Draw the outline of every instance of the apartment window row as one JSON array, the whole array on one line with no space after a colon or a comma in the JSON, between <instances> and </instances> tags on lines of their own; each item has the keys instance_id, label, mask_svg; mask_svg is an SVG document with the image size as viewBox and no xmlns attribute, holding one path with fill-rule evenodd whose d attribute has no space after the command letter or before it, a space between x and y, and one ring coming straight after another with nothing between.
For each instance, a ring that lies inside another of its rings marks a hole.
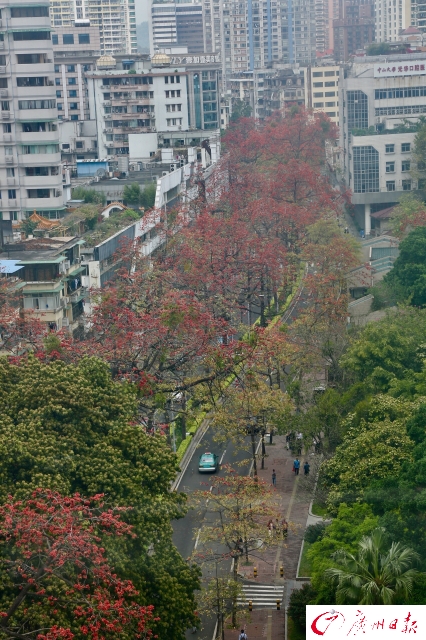
<instances>
[{"instance_id":1,"label":"apartment window row","mask_svg":"<svg viewBox=\"0 0 426 640\"><path fill-rule=\"evenodd\" d=\"M181 111L182 109L182 104L167 104L166 107L166 111L169 112Z\"/></svg>"},{"instance_id":2,"label":"apartment window row","mask_svg":"<svg viewBox=\"0 0 426 640\"><path fill-rule=\"evenodd\" d=\"M326 77L339 76L339 70L332 70L328 71L322 72L314 71L312 74L313 77Z\"/></svg>"},{"instance_id":3,"label":"apartment window row","mask_svg":"<svg viewBox=\"0 0 426 640\"><path fill-rule=\"evenodd\" d=\"M53 154L59 152L59 144L49 144L45 145L22 145L22 154Z\"/></svg>"},{"instance_id":4,"label":"apartment window row","mask_svg":"<svg viewBox=\"0 0 426 640\"><path fill-rule=\"evenodd\" d=\"M46 77L19 77L15 80L17 80L17 87L35 87L40 86L53 85L53 81L51 81Z\"/></svg>"},{"instance_id":5,"label":"apartment window row","mask_svg":"<svg viewBox=\"0 0 426 640\"><path fill-rule=\"evenodd\" d=\"M13 32L13 41L25 41L46 40L50 40L50 30L37 30L35 31L31 31Z\"/></svg>"},{"instance_id":6,"label":"apartment window row","mask_svg":"<svg viewBox=\"0 0 426 640\"><path fill-rule=\"evenodd\" d=\"M90 34L84 33L78 33L78 44L90 44ZM67 45L74 45L74 34L63 34L62 39L62 44ZM58 34L52 34L52 45L58 45L59 41Z\"/></svg>"},{"instance_id":7,"label":"apartment window row","mask_svg":"<svg viewBox=\"0 0 426 640\"><path fill-rule=\"evenodd\" d=\"M65 65L67 73L75 73L76 71L76 65ZM60 73L61 71L61 65L55 65L54 69L55 73Z\"/></svg>"},{"instance_id":8,"label":"apartment window row","mask_svg":"<svg viewBox=\"0 0 426 640\"><path fill-rule=\"evenodd\" d=\"M36 132L57 131L57 125L52 122L29 122L27 123L22 123L22 132ZM3 125L3 129L6 125ZM4 128L4 132L7 132L5 130ZM8 133L12 131L7 131Z\"/></svg>"},{"instance_id":9,"label":"apartment window row","mask_svg":"<svg viewBox=\"0 0 426 640\"><path fill-rule=\"evenodd\" d=\"M314 98L332 97L336 97L337 95L338 94L334 91L330 92L314 92L313 95Z\"/></svg>"},{"instance_id":10,"label":"apartment window row","mask_svg":"<svg viewBox=\"0 0 426 640\"><path fill-rule=\"evenodd\" d=\"M32 109L52 109L56 107L56 100L22 100L18 101L18 105L19 109L23 110Z\"/></svg>"},{"instance_id":11,"label":"apartment window row","mask_svg":"<svg viewBox=\"0 0 426 640\"><path fill-rule=\"evenodd\" d=\"M401 151L402 153L406 153L411 151L411 143L401 143ZM390 154L395 152L395 144L386 144L385 146L385 150L386 154Z\"/></svg>"},{"instance_id":12,"label":"apartment window row","mask_svg":"<svg viewBox=\"0 0 426 640\"><path fill-rule=\"evenodd\" d=\"M315 88L328 87L332 87L336 86L336 82L334 81L326 81L324 82L314 82L313 85Z\"/></svg>"},{"instance_id":13,"label":"apartment window row","mask_svg":"<svg viewBox=\"0 0 426 640\"><path fill-rule=\"evenodd\" d=\"M180 83L180 76L178 75L173 75L169 76L165 76L165 82L166 84L170 83L171 84L176 83Z\"/></svg>"},{"instance_id":14,"label":"apartment window row","mask_svg":"<svg viewBox=\"0 0 426 640\"><path fill-rule=\"evenodd\" d=\"M375 90L375 99L378 100L393 98L416 97L426 96L426 86L420 86L418 87L395 88L383 89L379 89Z\"/></svg>"},{"instance_id":15,"label":"apartment window row","mask_svg":"<svg viewBox=\"0 0 426 640\"><path fill-rule=\"evenodd\" d=\"M109 86L114 87L112 86L129 85L140 85L153 84L153 76L141 76L143 77L135 76L130 76L125 78L104 78L102 82L102 86Z\"/></svg>"},{"instance_id":16,"label":"apartment window row","mask_svg":"<svg viewBox=\"0 0 426 640\"><path fill-rule=\"evenodd\" d=\"M166 120L167 124L167 126L171 126L182 125L182 118L171 118L173 119L168 119Z\"/></svg>"},{"instance_id":17,"label":"apartment window row","mask_svg":"<svg viewBox=\"0 0 426 640\"><path fill-rule=\"evenodd\" d=\"M166 98L171 98L180 97L181 93L181 91L179 90L169 90L165 91Z\"/></svg>"},{"instance_id":18,"label":"apartment window row","mask_svg":"<svg viewBox=\"0 0 426 640\"><path fill-rule=\"evenodd\" d=\"M395 171L395 165L396 165L395 161L390 161L386 162L386 173L394 173ZM411 162L408 160L403 160L401 164L401 170L402 172L406 172L410 171Z\"/></svg>"},{"instance_id":19,"label":"apartment window row","mask_svg":"<svg viewBox=\"0 0 426 640\"><path fill-rule=\"evenodd\" d=\"M17 18L40 17L49 17L49 10L48 6L29 6L25 7L11 7L11 18Z\"/></svg>"},{"instance_id":20,"label":"apartment window row","mask_svg":"<svg viewBox=\"0 0 426 640\"><path fill-rule=\"evenodd\" d=\"M10 189L8 190L7 191L7 196L9 200L15 200L16 198L16 189ZM0 190L0 201L2 198L2 193Z\"/></svg>"},{"instance_id":21,"label":"apartment window row","mask_svg":"<svg viewBox=\"0 0 426 640\"><path fill-rule=\"evenodd\" d=\"M402 180L401 184L403 192L404 191L411 191L412 187L412 181L410 180ZM396 183L393 179L393 181L386 181L386 190L389 191L396 191Z\"/></svg>"},{"instance_id":22,"label":"apartment window row","mask_svg":"<svg viewBox=\"0 0 426 640\"><path fill-rule=\"evenodd\" d=\"M413 106L406 105L408 106L388 107L380 107L375 109L375 116L396 115L408 115L426 113L426 105L411 105Z\"/></svg>"},{"instance_id":23,"label":"apartment window row","mask_svg":"<svg viewBox=\"0 0 426 640\"><path fill-rule=\"evenodd\" d=\"M75 102L71 102L69 103L68 104L68 109L71 110L79 110L79 103ZM63 104L61 103L57 103L57 107L58 111L62 111L63 109Z\"/></svg>"}]
</instances>

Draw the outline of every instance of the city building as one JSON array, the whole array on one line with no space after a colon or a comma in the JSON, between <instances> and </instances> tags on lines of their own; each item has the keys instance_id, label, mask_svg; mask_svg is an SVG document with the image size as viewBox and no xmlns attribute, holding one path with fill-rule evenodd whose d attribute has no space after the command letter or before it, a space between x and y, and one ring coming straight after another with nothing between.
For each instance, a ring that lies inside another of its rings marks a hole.
<instances>
[{"instance_id":1,"label":"city building","mask_svg":"<svg viewBox=\"0 0 426 640\"><path fill-rule=\"evenodd\" d=\"M375 221L371 214L390 207L399 201L403 194L418 188L411 156L419 116L426 113L426 53L356 58L346 69L344 76L340 78L340 145L343 150L343 168L346 184L352 191L352 202L358 222L368 236L375 227Z\"/></svg>"},{"instance_id":2,"label":"city building","mask_svg":"<svg viewBox=\"0 0 426 640\"><path fill-rule=\"evenodd\" d=\"M50 12L52 25L55 29L61 27L74 27L79 20L89 20L92 25L98 28L100 39L100 49L103 54L114 55L118 53L132 54L137 52L136 16L134 0L50 0Z\"/></svg>"},{"instance_id":3,"label":"city building","mask_svg":"<svg viewBox=\"0 0 426 640\"><path fill-rule=\"evenodd\" d=\"M411 7L411 1L409 0L382 0L375 0L375 36L376 42L394 42L398 41L398 36L400 31L405 29L412 24Z\"/></svg>"},{"instance_id":4,"label":"city building","mask_svg":"<svg viewBox=\"0 0 426 640\"><path fill-rule=\"evenodd\" d=\"M183 56L178 59L162 54L158 54L150 60L144 56L135 57L131 64L131 75L123 61L105 57L98 61L96 70L86 72L91 113L95 114L97 125L99 158L107 158L111 161L118 162L123 171L128 171L129 135L153 133L152 143L157 145L157 133L166 136L175 132L178 140L184 137L179 132L188 132L193 139L198 131L213 131L219 127L220 96L218 92L220 64L214 61L214 56Z\"/></svg>"},{"instance_id":5,"label":"city building","mask_svg":"<svg viewBox=\"0 0 426 640\"><path fill-rule=\"evenodd\" d=\"M269 72L264 75L263 84L263 91L258 94L259 111L262 117L268 117L278 110L284 114L295 105L304 105L305 101L305 79L302 69L289 69L278 70L273 73ZM264 107L261 112L260 104Z\"/></svg>"},{"instance_id":6,"label":"city building","mask_svg":"<svg viewBox=\"0 0 426 640\"><path fill-rule=\"evenodd\" d=\"M374 5L371 0L341 0L339 6L339 11L338 18L333 21L334 39L334 57L337 62L341 62L348 61L350 56L363 49L375 40L375 28Z\"/></svg>"},{"instance_id":7,"label":"city building","mask_svg":"<svg viewBox=\"0 0 426 640\"><path fill-rule=\"evenodd\" d=\"M151 39L152 53L163 51L165 47L178 46L187 47L188 54L204 53L206 50L204 44L203 21L203 5L199 2L181 2L177 0L174 2L153 2L151 9Z\"/></svg>"},{"instance_id":8,"label":"city building","mask_svg":"<svg viewBox=\"0 0 426 640\"><path fill-rule=\"evenodd\" d=\"M339 85L340 69L338 65L309 66L303 69L305 80L305 105L309 108L313 108L314 111L322 111L339 127Z\"/></svg>"},{"instance_id":9,"label":"city building","mask_svg":"<svg viewBox=\"0 0 426 640\"><path fill-rule=\"evenodd\" d=\"M1 102L2 135L0 139L0 171L1 211L3 220L20 221L35 211L42 216L55 219L62 216L65 208L64 203L54 72L53 51L50 33L49 5L41 0L2 0L0 4L1 14L0 90Z\"/></svg>"},{"instance_id":10,"label":"city building","mask_svg":"<svg viewBox=\"0 0 426 640\"><path fill-rule=\"evenodd\" d=\"M331 53L334 49L334 38L333 21L339 17L339 0L315 0L316 32L316 53Z\"/></svg>"}]
</instances>

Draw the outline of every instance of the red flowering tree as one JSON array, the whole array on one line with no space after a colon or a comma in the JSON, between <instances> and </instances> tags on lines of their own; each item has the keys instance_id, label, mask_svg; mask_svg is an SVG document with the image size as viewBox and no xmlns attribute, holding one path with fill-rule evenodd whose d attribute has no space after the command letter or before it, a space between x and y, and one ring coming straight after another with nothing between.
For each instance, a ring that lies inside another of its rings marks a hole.
<instances>
[{"instance_id":1,"label":"red flowering tree","mask_svg":"<svg viewBox=\"0 0 426 640\"><path fill-rule=\"evenodd\" d=\"M120 512L128 510L124 507L106 508L102 494L86 499L77 494L71 497L64 497L54 491L37 489L27 501L14 501L11 497L0 509L0 562L2 574L0 597L0 638L21 638L42 640L71 639L75 637L86 637L92 640L106 640L110 638L148 638L153 636L148 626L153 619L153 606L142 606L135 601L138 593L130 580L121 580L108 565L100 536L134 536L130 527L120 519Z\"/></svg>"}]
</instances>

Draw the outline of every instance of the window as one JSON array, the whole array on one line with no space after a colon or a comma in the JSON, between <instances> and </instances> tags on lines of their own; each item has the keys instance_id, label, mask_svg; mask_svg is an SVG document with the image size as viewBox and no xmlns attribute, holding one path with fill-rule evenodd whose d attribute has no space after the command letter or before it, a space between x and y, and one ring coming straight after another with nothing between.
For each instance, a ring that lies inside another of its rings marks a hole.
<instances>
[{"instance_id":1,"label":"window","mask_svg":"<svg viewBox=\"0 0 426 640\"><path fill-rule=\"evenodd\" d=\"M411 180L402 180L402 185L403 191L411 191L411 187L412 183Z\"/></svg>"},{"instance_id":2,"label":"window","mask_svg":"<svg viewBox=\"0 0 426 640\"><path fill-rule=\"evenodd\" d=\"M395 162L386 162L386 173L394 173L395 171Z\"/></svg>"},{"instance_id":3,"label":"window","mask_svg":"<svg viewBox=\"0 0 426 640\"><path fill-rule=\"evenodd\" d=\"M69 97L74 98L78 97L77 96L77 91L75 90L69 90Z\"/></svg>"},{"instance_id":4,"label":"window","mask_svg":"<svg viewBox=\"0 0 426 640\"><path fill-rule=\"evenodd\" d=\"M90 34L86 33L79 33L78 36L79 44L90 44Z\"/></svg>"},{"instance_id":5,"label":"window","mask_svg":"<svg viewBox=\"0 0 426 640\"><path fill-rule=\"evenodd\" d=\"M20 87L26 87L45 86L47 83L47 78L45 77L18 77L17 80L17 86Z\"/></svg>"},{"instance_id":6,"label":"window","mask_svg":"<svg viewBox=\"0 0 426 640\"><path fill-rule=\"evenodd\" d=\"M36 64L45 63L45 61L44 54L17 54L17 58L18 64Z\"/></svg>"},{"instance_id":7,"label":"window","mask_svg":"<svg viewBox=\"0 0 426 640\"><path fill-rule=\"evenodd\" d=\"M15 177L15 168L7 168L6 171L6 176L11 178Z\"/></svg>"},{"instance_id":8,"label":"window","mask_svg":"<svg viewBox=\"0 0 426 640\"><path fill-rule=\"evenodd\" d=\"M335 81L326 81L324 84L325 87L334 87L335 85Z\"/></svg>"},{"instance_id":9,"label":"window","mask_svg":"<svg viewBox=\"0 0 426 640\"><path fill-rule=\"evenodd\" d=\"M62 96L62 92L59 90L57 90L56 93L56 98L61 98Z\"/></svg>"},{"instance_id":10,"label":"window","mask_svg":"<svg viewBox=\"0 0 426 640\"><path fill-rule=\"evenodd\" d=\"M4 148L6 157L7 156L13 156L13 147L11 146L5 146Z\"/></svg>"},{"instance_id":11,"label":"window","mask_svg":"<svg viewBox=\"0 0 426 640\"><path fill-rule=\"evenodd\" d=\"M325 106L328 107L334 107L336 106L335 103L336 102L325 102Z\"/></svg>"},{"instance_id":12,"label":"window","mask_svg":"<svg viewBox=\"0 0 426 640\"><path fill-rule=\"evenodd\" d=\"M386 187L387 191L395 191L395 181L386 181Z\"/></svg>"},{"instance_id":13,"label":"window","mask_svg":"<svg viewBox=\"0 0 426 640\"><path fill-rule=\"evenodd\" d=\"M373 146L363 146L361 147L353 147L354 186L354 193L379 192L379 153Z\"/></svg>"},{"instance_id":14,"label":"window","mask_svg":"<svg viewBox=\"0 0 426 640\"><path fill-rule=\"evenodd\" d=\"M76 85L77 83L77 79L74 77L69 77L68 80L68 84L71 85Z\"/></svg>"},{"instance_id":15,"label":"window","mask_svg":"<svg viewBox=\"0 0 426 640\"><path fill-rule=\"evenodd\" d=\"M56 34L52 34L52 44L54 45L58 45L58 35Z\"/></svg>"},{"instance_id":16,"label":"window","mask_svg":"<svg viewBox=\"0 0 426 640\"><path fill-rule=\"evenodd\" d=\"M84 141L76 141L76 148L79 149L84 149Z\"/></svg>"},{"instance_id":17,"label":"window","mask_svg":"<svg viewBox=\"0 0 426 640\"><path fill-rule=\"evenodd\" d=\"M10 105L9 101L1 101L1 107L2 111L9 111L10 109Z\"/></svg>"},{"instance_id":18,"label":"window","mask_svg":"<svg viewBox=\"0 0 426 640\"><path fill-rule=\"evenodd\" d=\"M46 40L50 40L50 31L46 30L46 31L39 30L37 31L31 31L13 32L13 41L25 41Z\"/></svg>"},{"instance_id":19,"label":"window","mask_svg":"<svg viewBox=\"0 0 426 640\"><path fill-rule=\"evenodd\" d=\"M410 161L404 160L406 161L402 161L402 172L406 172L410 171Z\"/></svg>"},{"instance_id":20,"label":"window","mask_svg":"<svg viewBox=\"0 0 426 640\"><path fill-rule=\"evenodd\" d=\"M36 132L55 131L57 130L57 126L55 123L39 121L40 122L32 122L22 123L22 130L25 132Z\"/></svg>"},{"instance_id":21,"label":"window","mask_svg":"<svg viewBox=\"0 0 426 640\"><path fill-rule=\"evenodd\" d=\"M325 86L323 84L323 82L315 82L314 81L313 86L317 88Z\"/></svg>"},{"instance_id":22,"label":"window","mask_svg":"<svg viewBox=\"0 0 426 640\"><path fill-rule=\"evenodd\" d=\"M58 101L57 106L58 111L60 111L64 108L63 107L62 103L59 103ZM63 116L59 116L60 120L62 117Z\"/></svg>"},{"instance_id":23,"label":"window","mask_svg":"<svg viewBox=\"0 0 426 640\"><path fill-rule=\"evenodd\" d=\"M394 153L395 149L395 145L393 144L386 144L385 147L385 153L387 154Z\"/></svg>"},{"instance_id":24,"label":"window","mask_svg":"<svg viewBox=\"0 0 426 640\"><path fill-rule=\"evenodd\" d=\"M79 119L79 118L78 114L72 114L70 118L72 122L73 121L78 121Z\"/></svg>"},{"instance_id":25,"label":"window","mask_svg":"<svg viewBox=\"0 0 426 640\"><path fill-rule=\"evenodd\" d=\"M0 65L5 66L6 64L6 56L4 55L0 55Z\"/></svg>"},{"instance_id":26,"label":"window","mask_svg":"<svg viewBox=\"0 0 426 640\"><path fill-rule=\"evenodd\" d=\"M347 91L347 101L348 123L348 127L349 131L356 128L363 129L368 129L368 99L366 94L361 91L358 90L354 91Z\"/></svg>"},{"instance_id":27,"label":"window","mask_svg":"<svg viewBox=\"0 0 426 640\"><path fill-rule=\"evenodd\" d=\"M12 131L11 127L11 123L5 123L7 124L3 124L3 133L11 133Z\"/></svg>"},{"instance_id":28,"label":"window","mask_svg":"<svg viewBox=\"0 0 426 640\"><path fill-rule=\"evenodd\" d=\"M55 108L56 104L56 100L21 100L23 101L18 101L18 105L19 109L51 109Z\"/></svg>"},{"instance_id":29,"label":"window","mask_svg":"<svg viewBox=\"0 0 426 640\"><path fill-rule=\"evenodd\" d=\"M326 97L334 97L336 96L336 92L332 91L333 92L325 92L324 95Z\"/></svg>"},{"instance_id":30,"label":"window","mask_svg":"<svg viewBox=\"0 0 426 640\"><path fill-rule=\"evenodd\" d=\"M27 190L28 198L33 198L37 199L48 198L50 197L50 189L29 189Z\"/></svg>"},{"instance_id":31,"label":"window","mask_svg":"<svg viewBox=\"0 0 426 640\"><path fill-rule=\"evenodd\" d=\"M55 63L54 67L54 71L55 73L59 73L61 69L60 65L56 65Z\"/></svg>"},{"instance_id":32,"label":"window","mask_svg":"<svg viewBox=\"0 0 426 640\"><path fill-rule=\"evenodd\" d=\"M167 126L172 126L181 125L182 123L182 119L180 118L175 118L171 119L168 119L166 120L167 124Z\"/></svg>"},{"instance_id":33,"label":"window","mask_svg":"<svg viewBox=\"0 0 426 640\"><path fill-rule=\"evenodd\" d=\"M322 92L314 92L313 95L314 98L322 98L324 95L324 93Z\"/></svg>"},{"instance_id":34,"label":"window","mask_svg":"<svg viewBox=\"0 0 426 640\"><path fill-rule=\"evenodd\" d=\"M402 143L401 146L401 152L403 153L410 152L411 148L411 144L409 143Z\"/></svg>"},{"instance_id":35,"label":"window","mask_svg":"<svg viewBox=\"0 0 426 640\"><path fill-rule=\"evenodd\" d=\"M317 103L313 103L313 107L316 108L321 108L325 105L324 104L323 102L315 102Z\"/></svg>"},{"instance_id":36,"label":"window","mask_svg":"<svg viewBox=\"0 0 426 640\"><path fill-rule=\"evenodd\" d=\"M22 145L22 153L26 155L27 154L53 154L59 152L59 144L48 144L44 145Z\"/></svg>"},{"instance_id":37,"label":"window","mask_svg":"<svg viewBox=\"0 0 426 640\"><path fill-rule=\"evenodd\" d=\"M16 189L9 189L8 192L8 198L14 200L12 199L16 199Z\"/></svg>"},{"instance_id":38,"label":"window","mask_svg":"<svg viewBox=\"0 0 426 640\"><path fill-rule=\"evenodd\" d=\"M25 7L11 7L11 17L14 18L43 17L49 17L49 10L48 6L29 6Z\"/></svg>"},{"instance_id":39,"label":"window","mask_svg":"<svg viewBox=\"0 0 426 640\"><path fill-rule=\"evenodd\" d=\"M335 75L335 71L325 71L324 76L326 77L330 77Z\"/></svg>"},{"instance_id":40,"label":"window","mask_svg":"<svg viewBox=\"0 0 426 640\"><path fill-rule=\"evenodd\" d=\"M313 77L323 77L323 72L320 72L316 71L318 72L313 72Z\"/></svg>"},{"instance_id":41,"label":"window","mask_svg":"<svg viewBox=\"0 0 426 640\"><path fill-rule=\"evenodd\" d=\"M67 69L66 67L67 72L71 73L75 72L75 65L67 65Z\"/></svg>"},{"instance_id":42,"label":"window","mask_svg":"<svg viewBox=\"0 0 426 640\"><path fill-rule=\"evenodd\" d=\"M0 78L0 88L6 88L8 87L8 83L7 78Z\"/></svg>"},{"instance_id":43,"label":"window","mask_svg":"<svg viewBox=\"0 0 426 640\"><path fill-rule=\"evenodd\" d=\"M74 102L70 102L69 105L69 109L72 110L77 110L78 108L78 103Z\"/></svg>"},{"instance_id":44,"label":"window","mask_svg":"<svg viewBox=\"0 0 426 640\"><path fill-rule=\"evenodd\" d=\"M59 78L55 78L55 84L56 86L60 86L61 84L61 79Z\"/></svg>"},{"instance_id":45,"label":"window","mask_svg":"<svg viewBox=\"0 0 426 640\"><path fill-rule=\"evenodd\" d=\"M74 35L72 34L63 34L63 44L66 45L73 45L74 43Z\"/></svg>"}]
</instances>

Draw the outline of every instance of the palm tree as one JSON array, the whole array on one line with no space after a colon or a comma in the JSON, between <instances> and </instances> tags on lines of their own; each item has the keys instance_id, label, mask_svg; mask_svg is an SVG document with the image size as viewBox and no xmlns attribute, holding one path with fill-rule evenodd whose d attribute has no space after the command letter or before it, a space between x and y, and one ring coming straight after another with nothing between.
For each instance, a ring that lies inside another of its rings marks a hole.
<instances>
[{"instance_id":1,"label":"palm tree","mask_svg":"<svg viewBox=\"0 0 426 640\"><path fill-rule=\"evenodd\" d=\"M385 532L384 528L377 528L372 532L370 537L366 536L360 541L358 553L354 555L341 548L333 557L342 568L330 568L324 574L337 583L336 599L338 604L348 603L369 605L374 604L392 604L396 598L401 596L408 598L412 590L413 579L418 572L412 567L419 561L419 555L414 551L398 542L393 542L390 548L386 550Z\"/></svg>"}]
</instances>

